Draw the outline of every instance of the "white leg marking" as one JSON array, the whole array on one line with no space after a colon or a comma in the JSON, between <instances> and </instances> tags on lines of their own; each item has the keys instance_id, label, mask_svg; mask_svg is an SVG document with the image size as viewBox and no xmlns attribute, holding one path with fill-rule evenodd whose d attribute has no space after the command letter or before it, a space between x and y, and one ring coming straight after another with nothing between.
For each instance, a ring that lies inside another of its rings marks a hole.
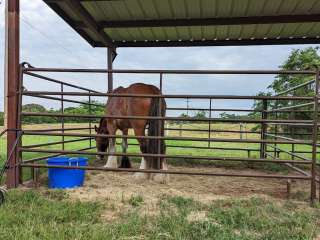
<instances>
[{"instance_id":1,"label":"white leg marking","mask_svg":"<svg viewBox=\"0 0 320 240\"><path fill-rule=\"evenodd\" d=\"M108 158L106 165L103 167L108 168L118 168L118 166L117 157L115 156L109 155ZM109 144L110 146L109 150L109 154L111 154L115 152L115 145L114 141L110 140Z\"/></svg>"},{"instance_id":2,"label":"white leg marking","mask_svg":"<svg viewBox=\"0 0 320 240\"><path fill-rule=\"evenodd\" d=\"M140 169L146 169L146 162L143 156L142 158L140 166Z\"/></svg>"},{"instance_id":3,"label":"white leg marking","mask_svg":"<svg viewBox=\"0 0 320 240\"><path fill-rule=\"evenodd\" d=\"M137 171L134 175L135 180L141 181L144 180L148 179L150 174L148 173L138 172ZM141 169L146 169L146 162L143 156L141 161L140 168Z\"/></svg>"},{"instance_id":4,"label":"white leg marking","mask_svg":"<svg viewBox=\"0 0 320 240\"><path fill-rule=\"evenodd\" d=\"M169 174L153 174L152 179L157 182L159 183L166 184L169 182ZM162 163L161 169L164 170L168 170L168 166L166 162L166 159L164 159Z\"/></svg>"}]
</instances>

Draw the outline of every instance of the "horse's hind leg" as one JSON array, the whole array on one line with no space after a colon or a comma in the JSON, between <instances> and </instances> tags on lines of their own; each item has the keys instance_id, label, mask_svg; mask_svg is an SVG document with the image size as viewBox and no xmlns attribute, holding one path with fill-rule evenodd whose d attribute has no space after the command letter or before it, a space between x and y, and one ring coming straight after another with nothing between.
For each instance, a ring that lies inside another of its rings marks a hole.
<instances>
[{"instance_id":1,"label":"horse's hind leg","mask_svg":"<svg viewBox=\"0 0 320 240\"><path fill-rule=\"evenodd\" d=\"M123 168L131 168L131 164L130 160L128 156L122 156L120 166L118 167ZM127 153L128 144L127 141L128 139L127 138L123 138L122 141L122 153L125 154ZM123 130L123 135L126 136L128 135L128 130L126 129L127 130Z\"/></svg>"},{"instance_id":2,"label":"horse's hind leg","mask_svg":"<svg viewBox=\"0 0 320 240\"><path fill-rule=\"evenodd\" d=\"M149 179L150 177L150 173L138 172L137 171L134 175L134 178L139 181ZM140 147L141 153L147 153L147 140L145 139L138 139L138 140ZM143 136L145 135L144 130L144 128L134 128L134 132L136 136ZM148 169L148 164L147 159L146 159L143 157L142 156L140 167L140 169Z\"/></svg>"}]
</instances>

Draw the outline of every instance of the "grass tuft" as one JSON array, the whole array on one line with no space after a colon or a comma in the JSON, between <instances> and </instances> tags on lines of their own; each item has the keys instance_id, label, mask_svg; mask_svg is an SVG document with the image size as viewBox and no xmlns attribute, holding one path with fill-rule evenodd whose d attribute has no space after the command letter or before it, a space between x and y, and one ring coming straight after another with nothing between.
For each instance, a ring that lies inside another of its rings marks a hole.
<instances>
[{"instance_id":1,"label":"grass tuft","mask_svg":"<svg viewBox=\"0 0 320 240\"><path fill-rule=\"evenodd\" d=\"M136 207L140 206L144 202L143 197L144 196L138 195L132 195L128 201L131 206Z\"/></svg>"}]
</instances>

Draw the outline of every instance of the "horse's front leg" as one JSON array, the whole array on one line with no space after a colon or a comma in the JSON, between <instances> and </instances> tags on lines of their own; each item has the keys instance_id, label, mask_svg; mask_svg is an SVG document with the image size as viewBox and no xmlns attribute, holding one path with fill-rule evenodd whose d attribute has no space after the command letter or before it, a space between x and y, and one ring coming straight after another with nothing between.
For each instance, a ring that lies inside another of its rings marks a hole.
<instances>
[{"instance_id":1,"label":"horse's front leg","mask_svg":"<svg viewBox=\"0 0 320 240\"><path fill-rule=\"evenodd\" d=\"M108 159L106 165L103 167L108 168L118 168L118 166L117 157L112 155L112 154L116 152L116 139L114 138L110 138L109 141L109 146Z\"/></svg>"}]
</instances>

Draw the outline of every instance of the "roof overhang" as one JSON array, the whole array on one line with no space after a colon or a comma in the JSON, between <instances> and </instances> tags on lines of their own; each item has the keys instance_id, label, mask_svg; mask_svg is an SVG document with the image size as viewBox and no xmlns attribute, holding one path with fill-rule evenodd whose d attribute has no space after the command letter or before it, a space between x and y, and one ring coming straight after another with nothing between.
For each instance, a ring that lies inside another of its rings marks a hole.
<instances>
[{"instance_id":1,"label":"roof overhang","mask_svg":"<svg viewBox=\"0 0 320 240\"><path fill-rule=\"evenodd\" d=\"M263 0L259 1L241 0L44 0L48 5L85 39L94 47L161 47L206 46L228 46L294 44L320 44L320 1L316 0Z\"/></svg>"}]
</instances>

